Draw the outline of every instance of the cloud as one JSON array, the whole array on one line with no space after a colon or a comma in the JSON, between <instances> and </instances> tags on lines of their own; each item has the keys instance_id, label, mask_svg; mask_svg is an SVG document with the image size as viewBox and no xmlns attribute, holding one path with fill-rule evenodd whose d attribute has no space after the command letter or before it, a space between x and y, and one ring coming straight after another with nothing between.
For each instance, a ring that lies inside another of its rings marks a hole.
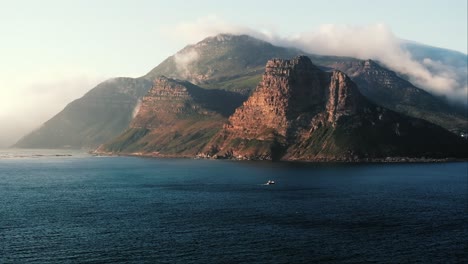
<instances>
[{"instance_id":1,"label":"cloud","mask_svg":"<svg viewBox=\"0 0 468 264\"><path fill-rule=\"evenodd\" d=\"M468 91L466 84L457 76L466 76L466 69L454 69L451 65L445 64L439 61L433 61L428 57L421 62L413 58L411 53L402 47L403 41L396 37L388 26L381 24L377 24L363 27L356 27L344 25L321 25L318 30L303 33L291 38L286 39L285 42L309 52L327 55L349 56L364 59L373 59L378 60L390 68L402 74L407 75L414 84L435 94L446 96L452 100L461 100L466 101L466 97L459 97ZM460 70L465 73L461 74Z\"/></svg>"},{"instance_id":2,"label":"cloud","mask_svg":"<svg viewBox=\"0 0 468 264\"><path fill-rule=\"evenodd\" d=\"M175 61L178 72L185 78L188 79L190 76L189 66L195 61L199 58L199 54L195 51L197 50L189 49L191 50L186 50L182 52L177 53L174 57L174 61Z\"/></svg>"},{"instance_id":3,"label":"cloud","mask_svg":"<svg viewBox=\"0 0 468 264\"><path fill-rule=\"evenodd\" d=\"M135 118L137 115L140 109L142 102L141 100L138 100L136 105L132 113L132 118Z\"/></svg>"},{"instance_id":4,"label":"cloud","mask_svg":"<svg viewBox=\"0 0 468 264\"><path fill-rule=\"evenodd\" d=\"M429 57L422 60L416 60L409 51L404 48L404 41L395 36L390 27L384 24L379 24L364 26L358 26L325 24L305 32L288 36L281 36L273 30L256 30L246 27L233 25L215 16L209 16L192 22L184 22L174 27L170 34L174 37L179 37L186 41L193 43L206 37L221 33L240 34L246 34L272 43L276 45L298 48L306 52L323 55L347 56L362 59L371 59L379 61L389 68L408 77L413 84L434 94L444 96L453 101L466 104L466 99L468 92L466 81L467 70L466 66L457 68L445 62L433 60Z\"/></svg>"},{"instance_id":5,"label":"cloud","mask_svg":"<svg viewBox=\"0 0 468 264\"><path fill-rule=\"evenodd\" d=\"M61 70L49 71L49 74L37 75L23 76L16 78L13 76L0 76L0 123L2 128L0 131L0 147L6 147L12 145L20 138L31 131L37 128L46 121L63 109L69 102L80 97L103 79L90 74L83 74L68 72Z\"/></svg>"}]
</instances>

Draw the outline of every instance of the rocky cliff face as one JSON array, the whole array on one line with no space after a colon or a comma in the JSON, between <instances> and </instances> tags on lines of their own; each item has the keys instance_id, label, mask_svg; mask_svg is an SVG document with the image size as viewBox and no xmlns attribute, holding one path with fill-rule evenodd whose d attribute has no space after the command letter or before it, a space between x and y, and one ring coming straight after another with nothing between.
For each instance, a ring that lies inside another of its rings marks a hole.
<instances>
[{"instance_id":1,"label":"rocky cliff face","mask_svg":"<svg viewBox=\"0 0 468 264\"><path fill-rule=\"evenodd\" d=\"M130 124L130 128L139 128L154 129L159 127L168 125L174 121L180 115L212 115L216 114L202 108L200 103L196 102L194 96L189 92L189 88L184 84L165 77L160 77L155 80L152 87L146 96L142 98L139 109L137 114Z\"/></svg>"},{"instance_id":2,"label":"rocky cliff face","mask_svg":"<svg viewBox=\"0 0 468 264\"><path fill-rule=\"evenodd\" d=\"M206 90L184 81L179 81L160 76L153 83L152 87L146 96L142 98L137 114L132 121L128 130L115 139L100 147L99 151L108 152L151 154L158 156L179 156L192 155L199 151L222 126L228 116L233 113L234 109L240 105L244 98L237 94L218 90Z\"/></svg>"},{"instance_id":3,"label":"rocky cliff face","mask_svg":"<svg viewBox=\"0 0 468 264\"><path fill-rule=\"evenodd\" d=\"M325 89L328 94L325 107L327 115L327 121L335 127L339 119L343 116L353 115L356 114L361 104L364 100L354 83L343 73L338 71L333 71L331 74L328 89Z\"/></svg>"},{"instance_id":4,"label":"rocky cliff face","mask_svg":"<svg viewBox=\"0 0 468 264\"><path fill-rule=\"evenodd\" d=\"M321 85L322 79L317 68L303 57L299 57L294 60L279 60L279 59L268 61L264 75L262 80L254 94L243 105L243 107L238 108L233 116L229 118L230 124L225 127L234 134L243 133L246 137L254 139L266 137L265 130L274 129L277 135L286 138L288 135L288 129L290 126L290 121L302 111L316 107L322 103L323 91L302 89L310 85ZM305 73L314 73L309 75Z\"/></svg>"},{"instance_id":5,"label":"rocky cliff face","mask_svg":"<svg viewBox=\"0 0 468 264\"><path fill-rule=\"evenodd\" d=\"M202 156L219 156L243 159L327 160L340 160L361 159L392 156L442 156L448 153L459 155L456 144L460 142L457 137L441 128L421 120L403 116L384 108L378 107L363 97L353 82L341 71L323 72L313 65L308 57L301 56L290 60L282 60L276 59L268 61L262 80L248 100L229 118L228 122L203 150ZM441 143L434 142L430 137L436 137Z\"/></svg>"}]
</instances>

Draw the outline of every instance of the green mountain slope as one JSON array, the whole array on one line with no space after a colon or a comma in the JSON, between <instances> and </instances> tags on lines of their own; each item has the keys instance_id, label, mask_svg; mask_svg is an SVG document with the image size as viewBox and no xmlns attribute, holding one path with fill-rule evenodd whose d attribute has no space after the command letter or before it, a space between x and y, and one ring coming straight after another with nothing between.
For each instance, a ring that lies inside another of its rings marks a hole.
<instances>
[{"instance_id":1,"label":"green mountain slope","mask_svg":"<svg viewBox=\"0 0 468 264\"><path fill-rule=\"evenodd\" d=\"M254 88L267 60L273 57L286 58L301 54L299 50L280 47L275 46L267 42L244 35L239 36L226 34L221 34L213 37L209 37L194 45L190 45L168 58L143 77L151 80L159 76L166 76L172 78L186 80L205 88L222 88L233 91L248 93Z\"/></svg>"},{"instance_id":2,"label":"green mountain slope","mask_svg":"<svg viewBox=\"0 0 468 264\"><path fill-rule=\"evenodd\" d=\"M125 130L133 117L132 115L138 100L140 98L147 93L151 86L151 82L144 79L120 78L115 78L102 83L90 91L81 98L74 101L65 107L62 111L45 123L38 129L19 140L14 146L20 148L93 148L117 136Z\"/></svg>"}]
</instances>

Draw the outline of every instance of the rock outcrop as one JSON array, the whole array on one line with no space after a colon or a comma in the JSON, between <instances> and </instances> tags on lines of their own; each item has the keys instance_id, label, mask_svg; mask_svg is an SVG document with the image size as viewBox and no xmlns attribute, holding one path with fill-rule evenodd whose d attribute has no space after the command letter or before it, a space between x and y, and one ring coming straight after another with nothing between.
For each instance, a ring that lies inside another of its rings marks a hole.
<instances>
[{"instance_id":1,"label":"rock outcrop","mask_svg":"<svg viewBox=\"0 0 468 264\"><path fill-rule=\"evenodd\" d=\"M155 129L159 127L170 125L180 115L213 115L216 114L205 109L204 110L200 103L196 102L195 98L191 94L187 83L178 82L174 80L163 77L155 79L153 86L145 97L142 98L139 110L130 125L131 128L138 128Z\"/></svg>"},{"instance_id":2,"label":"rock outcrop","mask_svg":"<svg viewBox=\"0 0 468 264\"><path fill-rule=\"evenodd\" d=\"M243 105L243 107L237 109L234 115L229 118L230 124L225 127L234 134L243 133L247 138L260 139L265 135L265 131L273 127L277 136L287 138L290 125L290 120L306 109L310 109L316 107L322 103L323 91L319 90L301 89L314 85L321 85L322 79L319 75L320 71L313 65L303 57L299 57L294 60L274 60L268 61L262 82L258 86L256 92Z\"/></svg>"},{"instance_id":3,"label":"rock outcrop","mask_svg":"<svg viewBox=\"0 0 468 264\"><path fill-rule=\"evenodd\" d=\"M308 57L300 56L290 60L273 59L267 62L262 80L254 92L244 104L235 111L223 128L208 144L200 155L206 157L221 157L243 159L323 160L361 160L390 157L438 157L466 155L466 151L462 150L458 144L467 144L453 134L437 126L421 120L408 117L375 105L362 96L354 83L341 71L325 72L314 66Z\"/></svg>"}]
</instances>

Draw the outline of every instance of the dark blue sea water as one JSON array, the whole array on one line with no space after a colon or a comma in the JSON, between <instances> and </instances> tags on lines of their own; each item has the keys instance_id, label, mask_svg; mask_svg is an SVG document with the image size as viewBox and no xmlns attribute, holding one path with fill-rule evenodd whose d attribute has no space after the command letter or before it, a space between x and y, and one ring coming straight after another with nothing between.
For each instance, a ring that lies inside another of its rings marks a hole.
<instances>
[{"instance_id":1,"label":"dark blue sea water","mask_svg":"<svg viewBox=\"0 0 468 264\"><path fill-rule=\"evenodd\" d=\"M238 162L178 159L155 159L124 157L93 157L75 153L70 157L56 156L51 152L44 156L32 155L14 156L4 154L0 156L0 263L463 263L468 261L468 189L468 163L420 164L356 164L342 165ZM268 180L275 180L277 184L269 186L263 185Z\"/></svg>"}]
</instances>

